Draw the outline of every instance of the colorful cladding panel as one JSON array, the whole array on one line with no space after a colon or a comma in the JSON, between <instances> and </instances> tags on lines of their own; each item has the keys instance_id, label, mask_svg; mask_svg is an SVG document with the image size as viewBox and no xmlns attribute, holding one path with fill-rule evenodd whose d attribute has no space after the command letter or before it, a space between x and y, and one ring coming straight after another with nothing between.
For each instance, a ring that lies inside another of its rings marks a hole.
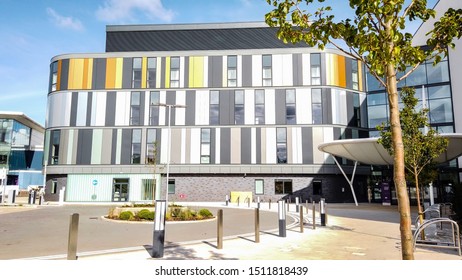
<instances>
[{"instance_id":1,"label":"colorful cladding panel","mask_svg":"<svg viewBox=\"0 0 462 280\"><path fill-rule=\"evenodd\" d=\"M204 57L196 57L192 56L194 57L190 57L189 64L189 86L193 88L202 87L204 86L203 79L204 81Z\"/></svg>"},{"instance_id":2,"label":"colorful cladding panel","mask_svg":"<svg viewBox=\"0 0 462 280\"><path fill-rule=\"evenodd\" d=\"M69 59L68 80L68 89L91 89L93 72L93 58L88 58L83 59ZM62 65L60 68L58 63L58 73L62 73ZM61 79L59 79L58 86L60 83Z\"/></svg>"}]
</instances>

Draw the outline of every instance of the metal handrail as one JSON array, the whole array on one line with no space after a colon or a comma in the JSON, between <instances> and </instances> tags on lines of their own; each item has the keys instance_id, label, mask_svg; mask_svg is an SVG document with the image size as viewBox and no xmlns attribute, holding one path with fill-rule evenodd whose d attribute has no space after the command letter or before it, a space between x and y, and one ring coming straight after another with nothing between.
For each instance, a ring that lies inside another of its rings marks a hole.
<instances>
[{"instance_id":1,"label":"metal handrail","mask_svg":"<svg viewBox=\"0 0 462 280\"><path fill-rule=\"evenodd\" d=\"M428 213L435 212L438 214L437 218L441 218L440 205L438 204L433 204L433 205L426 209L421 213L418 214L414 222L414 225L417 227L419 227L420 223L419 222L420 215L426 215L424 214L428 212Z\"/></svg>"},{"instance_id":2,"label":"metal handrail","mask_svg":"<svg viewBox=\"0 0 462 280\"><path fill-rule=\"evenodd\" d=\"M452 226L452 243L448 242L448 245L429 244L421 243L418 245L423 246L443 248L450 248L457 249L460 257L461 255L461 249L459 229L457 222L448 218L433 218L435 219L428 220L418 227L414 234L414 241L413 248L415 252L415 250L417 243L417 238L422 231L427 227L433 224L439 223L443 224L444 223L450 223Z\"/></svg>"}]
</instances>

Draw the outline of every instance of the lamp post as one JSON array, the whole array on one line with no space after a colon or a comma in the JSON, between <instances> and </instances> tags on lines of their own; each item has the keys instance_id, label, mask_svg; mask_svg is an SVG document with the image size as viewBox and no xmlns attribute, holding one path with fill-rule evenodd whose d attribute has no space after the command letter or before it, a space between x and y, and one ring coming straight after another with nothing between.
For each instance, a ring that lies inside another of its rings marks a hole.
<instances>
[{"instance_id":1,"label":"lamp post","mask_svg":"<svg viewBox=\"0 0 462 280\"><path fill-rule=\"evenodd\" d=\"M171 108L186 108L186 105L168 104L158 103L157 106L162 106L168 108L168 117L167 121L168 123L167 160L166 181L167 179L166 189L165 200L156 200L156 206L154 226L153 239L153 248L151 254L153 258L163 258L164 247L165 225L165 218L168 205L169 181L169 174L171 143Z\"/></svg>"}]
</instances>

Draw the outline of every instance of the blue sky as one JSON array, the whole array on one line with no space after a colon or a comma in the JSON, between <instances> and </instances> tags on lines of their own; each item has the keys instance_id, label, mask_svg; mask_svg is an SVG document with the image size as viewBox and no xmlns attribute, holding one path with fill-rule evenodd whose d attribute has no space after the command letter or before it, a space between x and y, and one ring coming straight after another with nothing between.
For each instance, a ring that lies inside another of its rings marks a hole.
<instances>
[{"instance_id":1,"label":"blue sky","mask_svg":"<svg viewBox=\"0 0 462 280\"><path fill-rule=\"evenodd\" d=\"M50 59L54 56L69 53L102 53L105 49L105 35L106 25L129 24L160 24L222 22L263 21L265 14L272 8L263 0L99 0L0 0L0 111L11 111L22 112L40 124L45 125L46 105ZM341 17L348 17L351 12L347 0L325 1L331 4ZM427 1L432 8L436 0Z\"/></svg>"}]
</instances>

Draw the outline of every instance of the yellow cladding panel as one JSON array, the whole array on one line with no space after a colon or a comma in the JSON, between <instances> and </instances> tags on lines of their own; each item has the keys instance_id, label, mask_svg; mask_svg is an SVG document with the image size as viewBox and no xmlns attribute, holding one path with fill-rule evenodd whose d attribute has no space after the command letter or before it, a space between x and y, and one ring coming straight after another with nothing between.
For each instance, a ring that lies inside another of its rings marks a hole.
<instances>
[{"instance_id":1,"label":"yellow cladding panel","mask_svg":"<svg viewBox=\"0 0 462 280\"><path fill-rule=\"evenodd\" d=\"M359 87L359 91L363 91L363 66L362 62L358 61L357 60L358 66L358 77Z\"/></svg>"},{"instance_id":2,"label":"yellow cladding panel","mask_svg":"<svg viewBox=\"0 0 462 280\"><path fill-rule=\"evenodd\" d=\"M115 88L119 89L122 88L122 84L123 66L123 58L116 58L116 69L115 84Z\"/></svg>"},{"instance_id":3,"label":"yellow cladding panel","mask_svg":"<svg viewBox=\"0 0 462 280\"><path fill-rule=\"evenodd\" d=\"M143 57L142 60L142 75L141 88L146 88L147 80L147 57Z\"/></svg>"},{"instance_id":4,"label":"yellow cladding panel","mask_svg":"<svg viewBox=\"0 0 462 280\"><path fill-rule=\"evenodd\" d=\"M62 64L62 60L59 60L58 63L57 80L56 86L56 90L60 90L61 78Z\"/></svg>"},{"instance_id":5,"label":"yellow cladding panel","mask_svg":"<svg viewBox=\"0 0 462 280\"><path fill-rule=\"evenodd\" d=\"M203 87L204 67L204 57L190 57L189 74L189 83L190 87Z\"/></svg>"},{"instance_id":6,"label":"yellow cladding panel","mask_svg":"<svg viewBox=\"0 0 462 280\"><path fill-rule=\"evenodd\" d=\"M170 86L170 57L166 57L165 74L165 88L169 88Z\"/></svg>"},{"instance_id":7,"label":"yellow cladding panel","mask_svg":"<svg viewBox=\"0 0 462 280\"><path fill-rule=\"evenodd\" d=\"M93 63L93 59L91 58L87 58L89 59L84 59L83 72L83 78L82 85L82 89L91 89L92 85L92 81Z\"/></svg>"},{"instance_id":8,"label":"yellow cladding panel","mask_svg":"<svg viewBox=\"0 0 462 280\"><path fill-rule=\"evenodd\" d=\"M69 64L68 90L69 89L82 89L83 81L84 63L84 59L70 59Z\"/></svg>"},{"instance_id":9,"label":"yellow cladding panel","mask_svg":"<svg viewBox=\"0 0 462 280\"><path fill-rule=\"evenodd\" d=\"M346 64L345 57L340 55L337 55L337 74L336 72L338 84L336 85L338 86L346 88Z\"/></svg>"},{"instance_id":10,"label":"yellow cladding panel","mask_svg":"<svg viewBox=\"0 0 462 280\"><path fill-rule=\"evenodd\" d=\"M113 89L115 88L115 84L116 66L116 58L107 58L106 61L106 80L105 87L108 89Z\"/></svg>"}]
</instances>

